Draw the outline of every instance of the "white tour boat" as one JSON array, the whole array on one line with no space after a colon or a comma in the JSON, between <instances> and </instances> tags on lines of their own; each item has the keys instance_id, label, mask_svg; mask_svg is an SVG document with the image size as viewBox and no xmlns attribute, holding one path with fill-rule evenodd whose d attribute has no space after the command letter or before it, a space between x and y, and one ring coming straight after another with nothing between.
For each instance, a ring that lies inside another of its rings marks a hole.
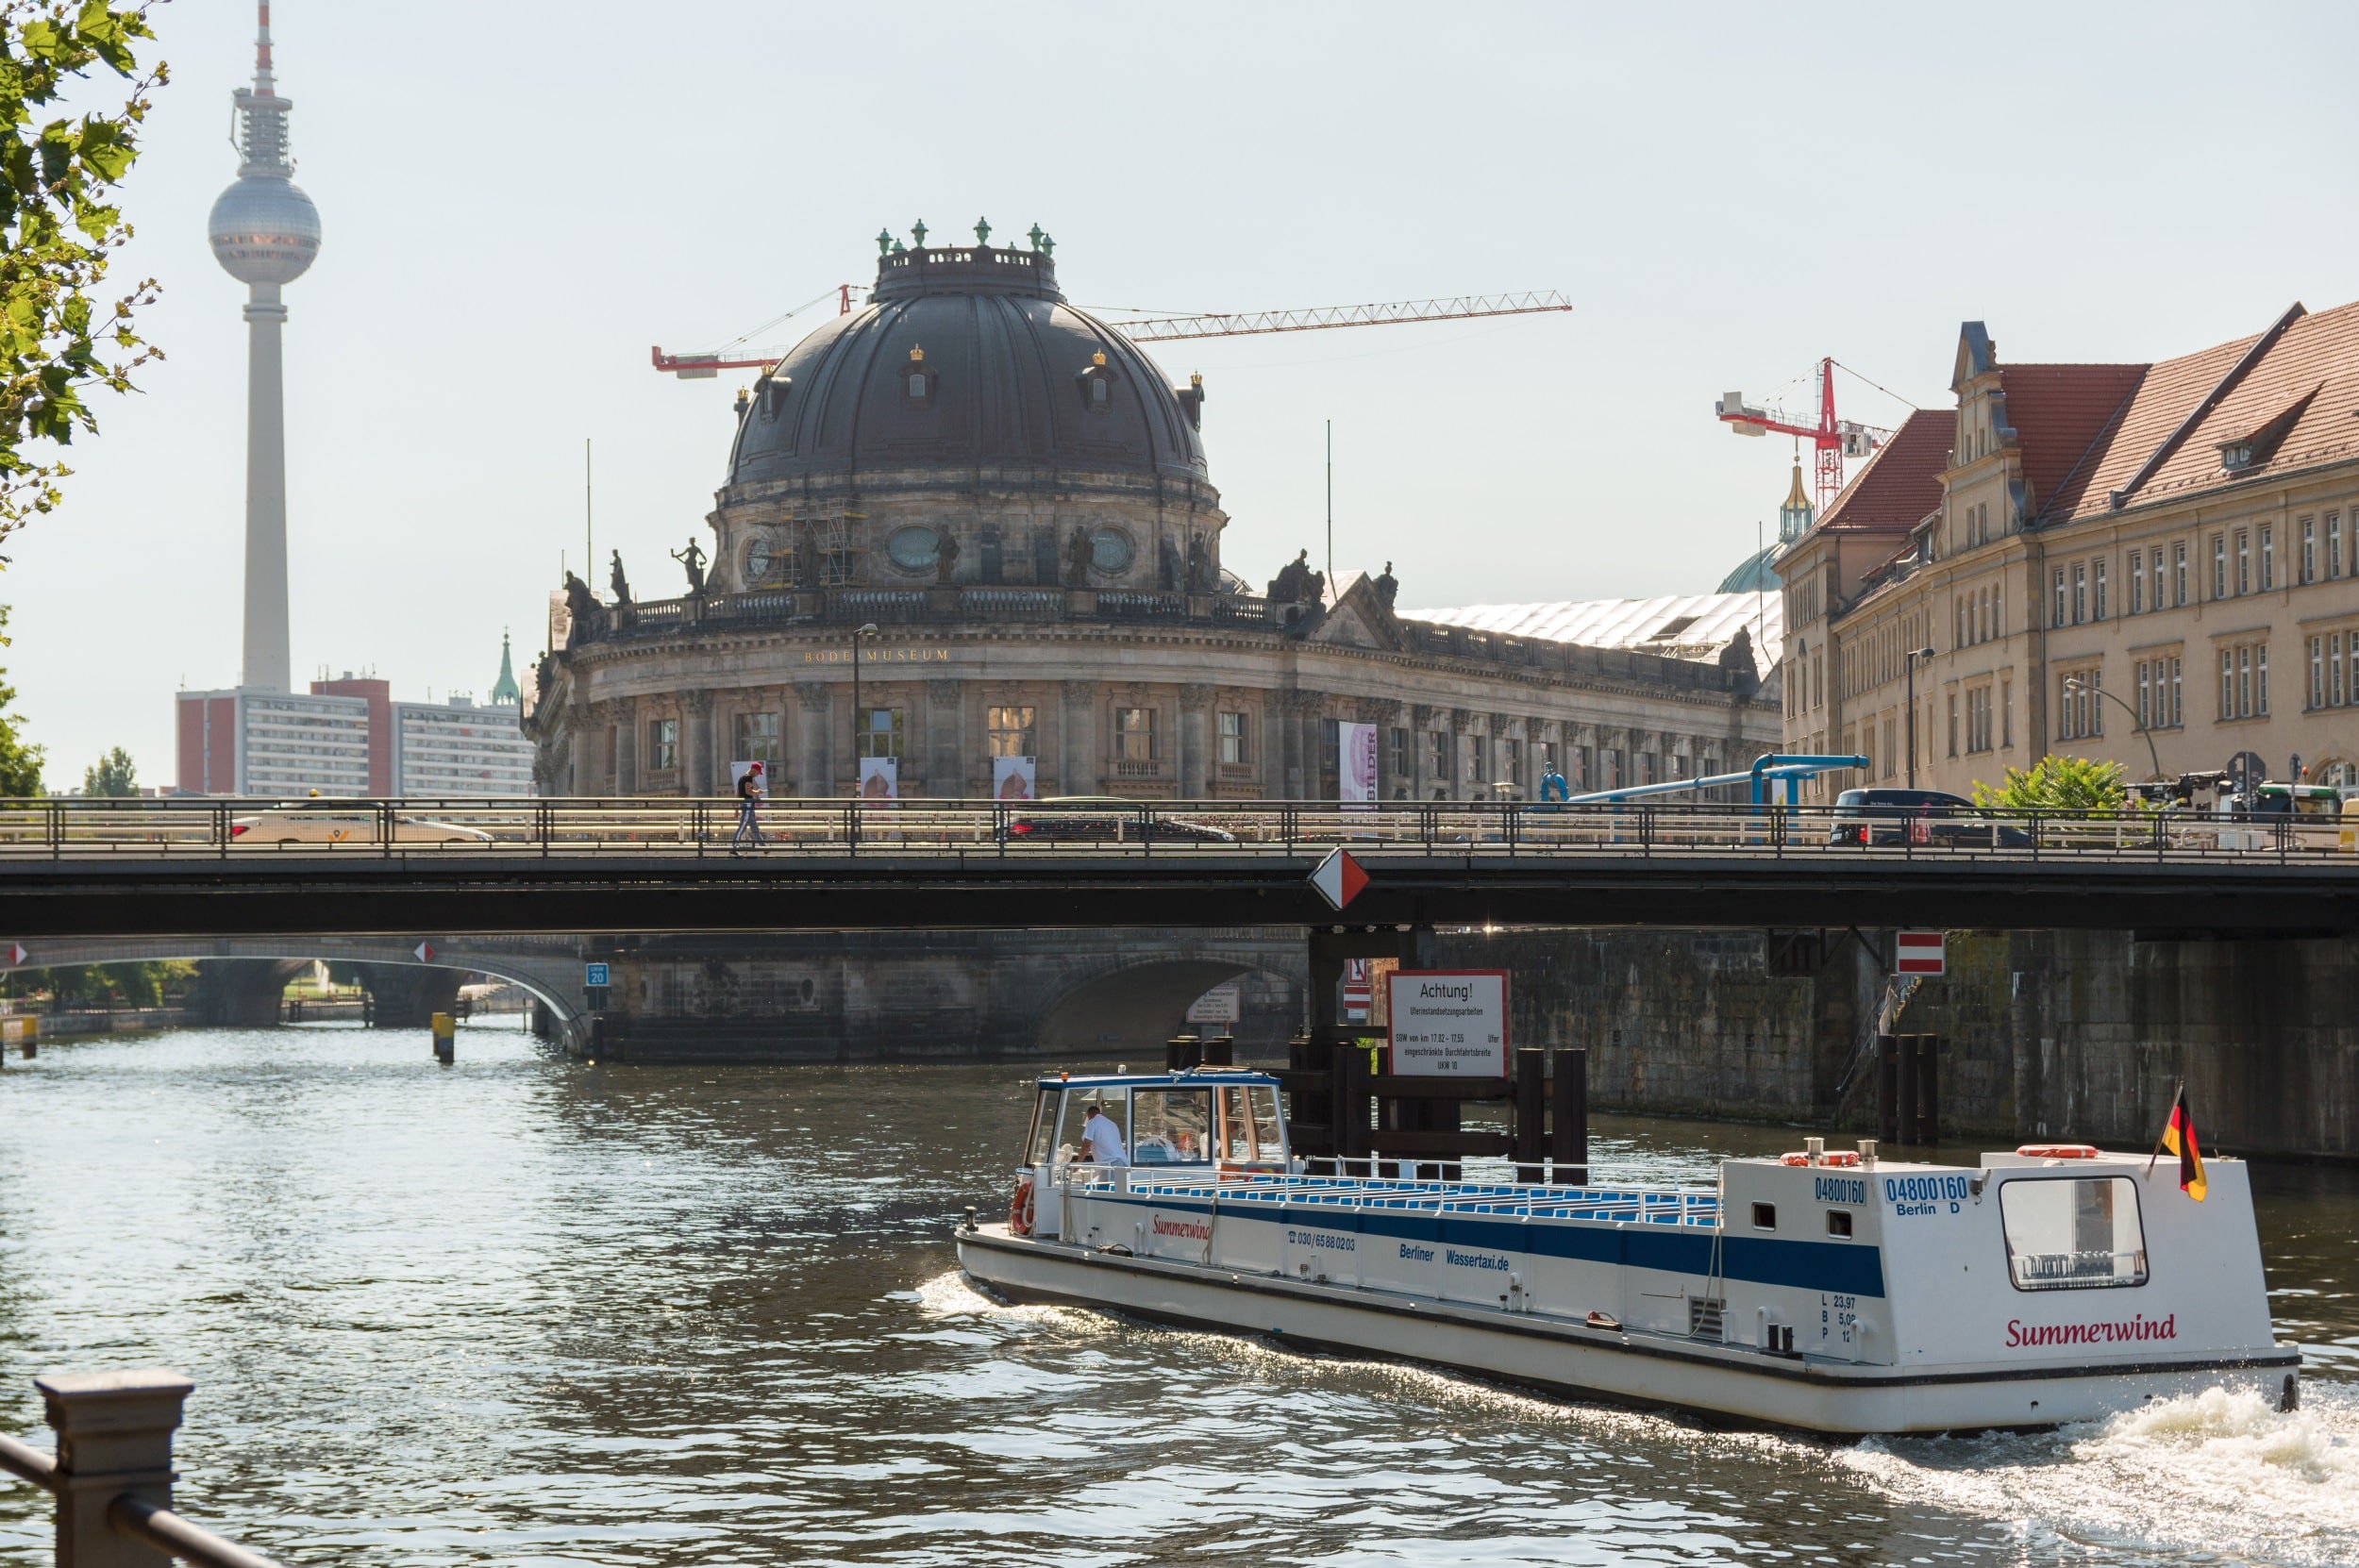
<instances>
[{"instance_id":1,"label":"white tour boat","mask_svg":"<svg viewBox=\"0 0 2359 1568\"><path fill-rule=\"evenodd\" d=\"M2288 1410L2298 1401L2299 1351L2274 1341L2245 1163L2207 1159L2208 1199L2199 1204L2177 1187L2177 1163L2071 1145L2029 1146L1965 1167L1879 1159L1874 1148L1722 1160L1715 1188L1548 1186L1304 1174L1289 1154L1277 1078L1248 1070L1044 1077L1008 1221L960 1226L958 1255L969 1277L1008 1298L1080 1304L1155 1320L1455 1368L1514 1383L1837 1434L2033 1426L2085 1420L2218 1385L2255 1391ZM1100 1107L1119 1131L1129 1164L1089 1160L1083 1124Z\"/></svg>"}]
</instances>

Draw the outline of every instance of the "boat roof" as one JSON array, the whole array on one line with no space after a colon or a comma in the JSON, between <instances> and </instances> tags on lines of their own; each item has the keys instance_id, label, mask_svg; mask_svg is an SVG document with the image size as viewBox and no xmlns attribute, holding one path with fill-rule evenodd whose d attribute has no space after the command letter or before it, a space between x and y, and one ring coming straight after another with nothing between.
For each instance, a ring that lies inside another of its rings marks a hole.
<instances>
[{"instance_id":1,"label":"boat roof","mask_svg":"<svg viewBox=\"0 0 2359 1568\"><path fill-rule=\"evenodd\" d=\"M1277 1087L1280 1081L1273 1075L1250 1069L1228 1067L1208 1067L1159 1073L1044 1076L1037 1081L1040 1089L1103 1089L1124 1087L1202 1087L1246 1085Z\"/></svg>"}]
</instances>

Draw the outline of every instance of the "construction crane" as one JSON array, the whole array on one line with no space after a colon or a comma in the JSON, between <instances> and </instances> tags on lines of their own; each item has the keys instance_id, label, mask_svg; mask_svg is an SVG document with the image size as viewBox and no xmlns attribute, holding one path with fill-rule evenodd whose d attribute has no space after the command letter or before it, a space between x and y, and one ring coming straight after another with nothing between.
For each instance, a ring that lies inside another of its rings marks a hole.
<instances>
[{"instance_id":1,"label":"construction crane","mask_svg":"<svg viewBox=\"0 0 2359 1568\"><path fill-rule=\"evenodd\" d=\"M773 328L833 294L839 301L839 314L849 314L853 309L852 292L856 285L844 283L743 334L720 349L709 352L668 355L659 346L651 346L651 359L654 368L684 379L714 378L724 369L758 368L766 372L779 361L776 356L747 359L732 359L728 356L755 337Z\"/></svg>"},{"instance_id":2,"label":"construction crane","mask_svg":"<svg viewBox=\"0 0 2359 1568\"><path fill-rule=\"evenodd\" d=\"M1132 341L1158 342L1572 310L1572 302L1561 292L1551 291L1248 312L1151 317L1110 323ZM758 368L766 371L778 363L778 358L727 359L736 347L815 304L816 299L745 333L716 352L668 356L659 347L650 349L653 367L684 379L711 378L723 369ZM841 314L852 310L851 284L838 288Z\"/></svg>"},{"instance_id":3,"label":"construction crane","mask_svg":"<svg viewBox=\"0 0 2359 1568\"><path fill-rule=\"evenodd\" d=\"M1817 424L1804 426L1784 417L1783 410L1773 406L1765 409L1746 405L1740 392L1725 392L1715 409L1718 419L1736 434L1758 438L1773 432L1811 441L1815 450L1815 483L1816 515L1823 516L1844 484L1844 459L1865 458L1893 436L1892 430L1837 417L1832 374L1838 363L1828 357L1818 362L1819 402Z\"/></svg>"}]
</instances>

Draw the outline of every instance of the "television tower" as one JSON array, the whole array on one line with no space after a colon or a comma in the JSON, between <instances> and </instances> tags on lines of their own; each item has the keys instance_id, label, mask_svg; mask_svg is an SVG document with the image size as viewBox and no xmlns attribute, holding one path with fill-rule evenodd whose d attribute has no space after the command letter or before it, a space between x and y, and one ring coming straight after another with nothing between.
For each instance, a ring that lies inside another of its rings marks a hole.
<instances>
[{"instance_id":1,"label":"television tower","mask_svg":"<svg viewBox=\"0 0 2359 1568\"><path fill-rule=\"evenodd\" d=\"M254 86L233 92L237 127L232 139L241 155L239 178L217 198L209 218L209 238L217 260L233 277L249 285L249 398L242 687L291 691L281 328L287 315L280 291L309 269L321 245L321 225L313 202L292 180L293 166L288 156L287 117L293 104L275 91L268 0L259 0Z\"/></svg>"}]
</instances>

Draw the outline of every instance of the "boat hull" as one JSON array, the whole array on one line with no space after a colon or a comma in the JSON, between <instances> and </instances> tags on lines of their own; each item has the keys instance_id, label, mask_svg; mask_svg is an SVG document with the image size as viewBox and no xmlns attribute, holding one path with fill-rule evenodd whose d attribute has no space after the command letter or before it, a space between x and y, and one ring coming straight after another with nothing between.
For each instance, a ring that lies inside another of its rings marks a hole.
<instances>
[{"instance_id":1,"label":"boat hull","mask_svg":"<svg viewBox=\"0 0 2359 1568\"><path fill-rule=\"evenodd\" d=\"M2290 1405L2300 1356L2291 1348L2231 1358L2165 1358L2090 1368L1952 1365L1922 1373L1793 1356L1636 1330L1598 1328L1544 1315L1132 1256L1010 1234L1004 1226L961 1228L956 1237L961 1265L972 1279L1006 1296L1110 1309L1129 1315L1465 1371L1494 1379L1619 1403L1693 1410L1747 1423L1840 1435L2031 1427L2098 1419L2146 1404L2222 1385Z\"/></svg>"}]
</instances>

